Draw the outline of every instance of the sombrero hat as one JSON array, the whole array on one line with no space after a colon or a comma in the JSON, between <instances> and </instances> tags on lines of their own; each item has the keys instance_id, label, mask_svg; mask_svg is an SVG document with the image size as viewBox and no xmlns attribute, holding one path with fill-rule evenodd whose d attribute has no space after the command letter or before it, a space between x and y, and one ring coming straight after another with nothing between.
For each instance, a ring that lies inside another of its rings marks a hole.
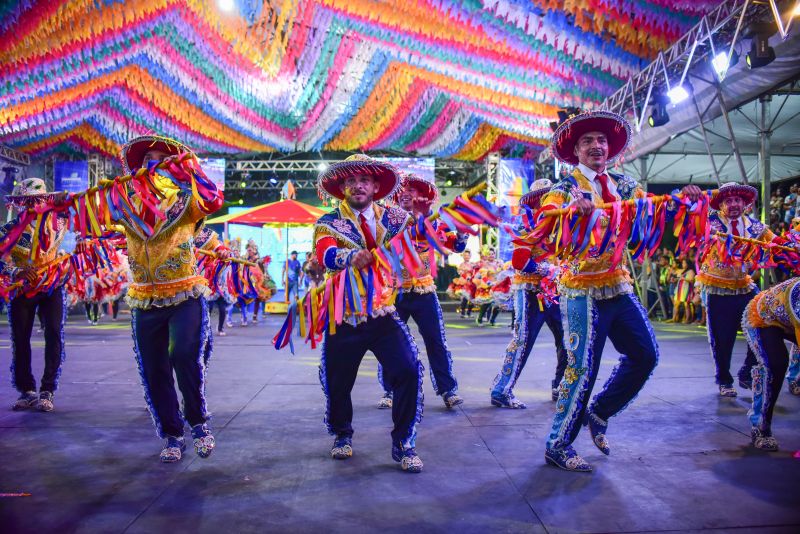
<instances>
[{"instance_id":1,"label":"sombrero hat","mask_svg":"<svg viewBox=\"0 0 800 534\"><path fill-rule=\"evenodd\" d=\"M35 177L30 177L17 182L14 187L11 194L5 197L5 202L8 207L21 208L26 208L43 201L47 201L55 197L55 193L48 192L46 184L41 178Z\"/></svg>"},{"instance_id":2,"label":"sombrero hat","mask_svg":"<svg viewBox=\"0 0 800 534\"><path fill-rule=\"evenodd\" d=\"M155 135L147 135L135 138L123 146L121 150L120 157L125 173L130 174L133 170L141 168L144 164L144 157L148 151L155 150L161 151L171 155L176 155L187 152L194 153L187 146L173 139L167 137Z\"/></svg>"},{"instance_id":3,"label":"sombrero hat","mask_svg":"<svg viewBox=\"0 0 800 534\"><path fill-rule=\"evenodd\" d=\"M727 182L720 187L710 200L709 204L712 209L719 210L722 202L725 198L733 196L738 196L744 199L746 206L749 206L753 204L757 198L758 194L757 189L751 186L732 182Z\"/></svg>"},{"instance_id":4,"label":"sombrero hat","mask_svg":"<svg viewBox=\"0 0 800 534\"><path fill-rule=\"evenodd\" d=\"M534 182L531 186L530 191L521 197L519 201L520 206L525 205L532 208L537 206L539 201L543 195L550 191L553 185L552 181L545 178L534 181Z\"/></svg>"},{"instance_id":5,"label":"sombrero hat","mask_svg":"<svg viewBox=\"0 0 800 534\"><path fill-rule=\"evenodd\" d=\"M340 162L332 164L318 179L318 189L331 196L340 200L345 200L340 187L343 180L350 176L367 174L372 176L378 184L378 188L372 200L376 201L392 196L399 185L400 179L398 172L394 166L388 163L377 160L362 154L355 154Z\"/></svg>"},{"instance_id":6,"label":"sombrero hat","mask_svg":"<svg viewBox=\"0 0 800 534\"><path fill-rule=\"evenodd\" d=\"M434 203L438 202L439 196L438 189L434 183L416 174L409 172L400 172L400 185L393 196L396 201L402 189L408 186L413 186L427 199Z\"/></svg>"},{"instance_id":7,"label":"sombrero hat","mask_svg":"<svg viewBox=\"0 0 800 534\"><path fill-rule=\"evenodd\" d=\"M608 161L613 160L624 152L630 142L631 134L631 127L627 120L620 115L609 111L590 111L573 116L560 125L555 132L552 139L552 150L555 157L561 161L570 165L578 165L578 158L573 151L580 137L589 132L598 131L604 133L608 140Z\"/></svg>"}]
</instances>

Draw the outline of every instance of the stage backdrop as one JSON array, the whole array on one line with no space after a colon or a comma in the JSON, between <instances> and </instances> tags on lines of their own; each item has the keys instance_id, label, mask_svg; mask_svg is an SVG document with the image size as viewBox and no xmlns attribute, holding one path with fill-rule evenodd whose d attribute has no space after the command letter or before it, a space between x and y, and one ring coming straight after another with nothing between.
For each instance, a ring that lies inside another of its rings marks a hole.
<instances>
[{"instance_id":1,"label":"stage backdrop","mask_svg":"<svg viewBox=\"0 0 800 534\"><path fill-rule=\"evenodd\" d=\"M67 191L71 193L77 193L88 189L89 185L89 178L88 161L58 161L54 162L54 191ZM75 233L71 232L67 232L62 242L61 249L68 252L74 251L75 246Z\"/></svg>"}]
</instances>

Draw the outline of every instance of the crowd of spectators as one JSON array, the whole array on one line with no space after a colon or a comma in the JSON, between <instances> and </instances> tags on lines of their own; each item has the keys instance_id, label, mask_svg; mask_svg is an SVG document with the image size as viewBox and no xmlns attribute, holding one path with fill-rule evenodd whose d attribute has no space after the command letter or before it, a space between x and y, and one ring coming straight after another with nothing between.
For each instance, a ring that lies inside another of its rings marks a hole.
<instances>
[{"instance_id":1,"label":"crowd of spectators","mask_svg":"<svg viewBox=\"0 0 800 534\"><path fill-rule=\"evenodd\" d=\"M702 302L700 284L695 281L696 250L692 249L684 256L676 258L673 252L667 248L662 248L655 254L654 261L657 269L656 273L659 281L659 290L667 315L666 322L705 325L705 310Z\"/></svg>"},{"instance_id":2,"label":"crowd of spectators","mask_svg":"<svg viewBox=\"0 0 800 534\"><path fill-rule=\"evenodd\" d=\"M800 217L800 185L795 184L788 186L779 186L773 192L770 199L770 219L769 223L772 230L777 234L782 234L789 230L792 220L796 217Z\"/></svg>"}]
</instances>

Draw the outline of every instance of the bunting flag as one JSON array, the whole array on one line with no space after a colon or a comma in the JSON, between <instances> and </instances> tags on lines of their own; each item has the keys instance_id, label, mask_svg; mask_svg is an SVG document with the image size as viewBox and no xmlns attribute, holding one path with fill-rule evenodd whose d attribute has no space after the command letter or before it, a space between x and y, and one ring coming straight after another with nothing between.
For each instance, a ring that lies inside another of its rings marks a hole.
<instances>
[{"instance_id":1,"label":"bunting flag","mask_svg":"<svg viewBox=\"0 0 800 534\"><path fill-rule=\"evenodd\" d=\"M765 269L778 267L791 274L796 275L800 274L800 235L792 231L783 236L777 238L773 241L767 241L722 233L712 234L697 261L700 265L712 251L717 251L717 258L726 264L740 266L744 263L753 269Z\"/></svg>"},{"instance_id":2,"label":"bunting flag","mask_svg":"<svg viewBox=\"0 0 800 534\"><path fill-rule=\"evenodd\" d=\"M86 0L8 0L0 9L0 134L6 144L37 157L56 152L115 154L131 137L156 132L180 140L201 153L224 153L311 150L398 150L432 156L476 160L501 149L511 157L532 157L545 147L551 134L548 124L562 106L594 107L719 4L713 0L485 0L477 3L452 0L282 0L235 0L235 13L220 12L216 2L204 0L140 0L133 2Z\"/></svg>"}]
</instances>

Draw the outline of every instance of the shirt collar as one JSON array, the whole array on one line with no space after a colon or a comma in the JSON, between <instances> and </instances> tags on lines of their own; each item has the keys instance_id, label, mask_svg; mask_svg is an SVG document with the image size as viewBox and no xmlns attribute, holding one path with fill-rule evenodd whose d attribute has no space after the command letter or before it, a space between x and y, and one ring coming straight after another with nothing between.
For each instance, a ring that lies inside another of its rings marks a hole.
<instances>
[{"instance_id":1,"label":"shirt collar","mask_svg":"<svg viewBox=\"0 0 800 534\"><path fill-rule=\"evenodd\" d=\"M602 173L598 173L592 169L581 163L579 163L577 167L581 172L590 182L594 181L597 175ZM603 172L607 174L607 168Z\"/></svg>"},{"instance_id":2,"label":"shirt collar","mask_svg":"<svg viewBox=\"0 0 800 534\"><path fill-rule=\"evenodd\" d=\"M360 215L364 215L365 219L370 222L375 220L375 215L372 203L369 206L362 211L358 210L354 210L356 216Z\"/></svg>"}]
</instances>

